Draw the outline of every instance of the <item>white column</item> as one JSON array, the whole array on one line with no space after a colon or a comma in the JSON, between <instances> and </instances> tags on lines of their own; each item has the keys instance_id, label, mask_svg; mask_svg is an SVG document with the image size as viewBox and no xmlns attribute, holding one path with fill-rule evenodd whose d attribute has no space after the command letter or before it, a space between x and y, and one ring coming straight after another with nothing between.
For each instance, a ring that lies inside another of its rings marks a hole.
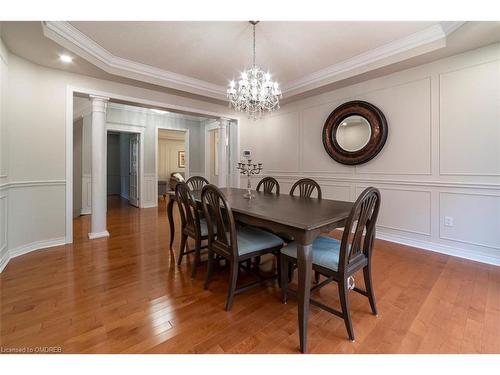
<instances>
[{"instance_id":1,"label":"white column","mask_svg":"<svg viewBox=\"0 0 500 375\"><path fill-rule=\"evenodd\" d=\"M219 131L218 160L218 187L227 187L227 167L228 163L227 158L227 128L229 125L229 120L222 117L219 121Z\"/></svg>"},{"instance_id":2,"label":"white column","mask_svg":"<svg viewBox=\"0 0 500 375\"><path fill-rule=\"evenodd\" d=\"M106 224L106 208L107 204L106 197L106 110L106 104L109 98L94 96L90 96L92 104L91 147L92 156L91 161L91 198L92 202L91 207L91 231L88 235L90 239L110 236Z\"/></svg>"}]
</instances>

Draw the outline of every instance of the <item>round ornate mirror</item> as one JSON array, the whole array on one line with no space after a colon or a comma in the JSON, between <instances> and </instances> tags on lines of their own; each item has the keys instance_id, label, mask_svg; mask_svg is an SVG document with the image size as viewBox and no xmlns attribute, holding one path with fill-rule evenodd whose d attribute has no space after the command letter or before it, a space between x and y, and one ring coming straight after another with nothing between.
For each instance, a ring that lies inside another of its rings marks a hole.
<instances>
[{"instance_id":1,"label":"round ornate mirror","mask_svg":"<svg viewBox=\"0 0 500 375\"><path fill-rule=\"evenodd\" d=\"M325 123L323 130L323 144L328 154L335 160L343 164L354 165L364 163L370 160L378 154L383 147L387 138L388 131L385 117L381 111L372 104L362 101L353 101L343 104L335 109L330 115Z\"/></svg>"},{"instance_id":2,"label":"round ornate mirror","mask_svg":"<svg viewBox=\"0 0 500 375\"><path fill-rule=\"evenodd\" d=\"M369 123L365 118L356 115L352 115L342 121L342 123L336 129L336 134L332 134L341 148L350 152L354 152L359 150L366 146L370 139L371 133L371 128Z\"/></svg>"}]
</instances>

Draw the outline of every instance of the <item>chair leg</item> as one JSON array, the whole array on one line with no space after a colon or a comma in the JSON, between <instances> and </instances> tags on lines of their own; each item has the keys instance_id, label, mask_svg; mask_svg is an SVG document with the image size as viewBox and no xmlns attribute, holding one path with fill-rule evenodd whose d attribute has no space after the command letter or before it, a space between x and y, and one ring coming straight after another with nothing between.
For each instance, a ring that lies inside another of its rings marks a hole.
<instances>
[{"instance_id":1,"label":"chair leg","mask_svg":"<svg viewBox=\"0 0 500 375\"><path fill-rule=\"evenodd\" d=\"M194 261L192 267L192 273L191 277L194 278L195 278L197 269L201 262L201 253L200 255L201 249L201 238L200 240L199 238L195 240L195 256Z\"/></svg>"},{"instance_id":2,"label":"chair leg","mask_svg":"<svg viewBox=\"0 0 500 375\"><path fill-rule=\"evenodd\" d=\"M342 280L344 281L339 282L338 286L342 312L345 324L350 340L354 342L355 338L350 315L348 296L349 291L347 283L347 280Z\"/></svg>"},{"instance_id":3,"label":"chair leg","mask_svg":"<svg viewBox=\"0 0 500 375\"><path fill-rule=\"evenodd\" d=\"M227 300L225 310L229 312L232 306L235 292L236 288L238 273L239 269L239 265L237 261L236 262L232 261L230 267L230 274L229 287Z\"/></svg>"},{"instance_id":4,"label":"chair leg","mask_svg":"<svg viewBox=\"0 0 500 375\"><path fill-rule=\"evenodd\" d=\"M288 277L288 282L292 282L293 280L294 270L294 266L293 262L287 262L288 264L288 271L287 269Z\"/></svg>"},{"instance_id":5,"label":"chair leg","mask_svg":"<svg viewBox=\"0 0 500 375\"><path fill-rule=\"evenodd\" d=\"M209 249L208 252L207 271L204 288L205 290L208 289L209 284L211 280L213 272L214 255L213 251Z\"/></svg>"},{"instance_id":6,"label":"chair leg","mask_svg":"<svg viewBox=\"0 0 500 375\"><path fill-rule=\"evenodd\" d=\"M181 265L182 259L184 255L184 251L187 244L187 235L183 234L181 236L180 249L177 265Z\"/></svg>"},{"instance_id":7,"label":"chair leg","mask_svg":"<svg viewBox=\"0 0 500 375\"><path fill-rule=\"evenodd\" d=\"M275 252L276 262L276 269L278 286L281 288L281 255L279 251L276 254Z\"/></svg>"},{"instance_id":8,"label":"chair leg","mask_svg":"<svg viewBox=\"0 0 500 375\"><path fill-rule=\"evenodd\" d=\"M316 284L318 284L320 279L320 273L316 271L315 272L315 280Z\"/></svg>"},{"instance_id":9,"label":"chair leg","mask_svg":"<svg viewBox=\"0 0 500 375\"><path fill-rule=\"evenodd\" d=\"M279 255L281 259L280 262L280 269L281 267L280 274L281 283L282 297L282 303L285 304L287 303L288 281L289 277L288 272L290 268L289 267L289 263L285 255Z\"/></svg>"},{"instance_id":10,"label":"chair leg","mask_svg":"<svg viewBox=\"0 0 500 375\"><path fill-rule=\"evenodd\" d=\"M363 271L365 286L368 296L373 315L378 315L378 311L376 305L375 297L373 287L371 272L371 266L370 264L364 268Z\"/></svg>"}]
</instances>

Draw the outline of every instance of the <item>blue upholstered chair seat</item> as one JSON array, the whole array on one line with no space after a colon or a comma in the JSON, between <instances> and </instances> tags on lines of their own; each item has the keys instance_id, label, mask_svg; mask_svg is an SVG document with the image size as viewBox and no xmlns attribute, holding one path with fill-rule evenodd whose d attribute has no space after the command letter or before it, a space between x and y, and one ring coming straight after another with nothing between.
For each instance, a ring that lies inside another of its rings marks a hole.
<instances>
[{"instance_id":1,"label":"blue upholstered chair seat","mask_svg":"<svg viewBox=\"0 0 500 375\"><path fill-rule=\"evenodd\" d=\"M313 264L336 271L338 270L339 259L340 255L340 248L341 242L333 238L324 236L320 236L313 242L312 255L313 259L312 260ZM281 250L282 253L290 257L297 258L297 246L296 242L292 242Z\"/></svg>"},{"instance_id":2,"label":"blue upholstered chair seat","mask_svg":"<svg viewBox=\"0 0 500 375\"><path fill-rule=\"evenodd\" d=\"M242 227L238 227L236 233L237 231L238 252L240 256L254 252L271 248L281 246L283 245L283 240L279 237L271 233L261 229L255 227L249 226Z\"/></svg>"}]
</instances>

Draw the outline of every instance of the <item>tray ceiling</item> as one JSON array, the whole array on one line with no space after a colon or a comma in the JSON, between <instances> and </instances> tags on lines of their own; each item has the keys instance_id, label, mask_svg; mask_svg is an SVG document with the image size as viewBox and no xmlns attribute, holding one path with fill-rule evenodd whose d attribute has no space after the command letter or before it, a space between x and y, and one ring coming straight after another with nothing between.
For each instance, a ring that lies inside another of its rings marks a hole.
<instances>
[{"instance_id":1,"label":"tray ceiling","mask_svg":"<svg viewBox=\"0 0 500 375\"><path fill-rule=\"evenodd\" d=\"M82 59L80 65L90 72L89 62L101 72L125 79L130 79L219 100L225 100L225 90L228 80L238 77L241 68L248 67L251 61L251 26L246 22L179 22L72 22L42 22L43 36ZM442 56L453 34L463 34L464 48L477 47L482 44L495 41L490 34L499 28L500 23L431 22L338 22L334 21L316 22L278 22L270 21L257 24L257 63L262 67L269 70L281 84L285 99L299 96L377 71L382 71L386 68L433 55ZM9 32L5 33L7 45L21 51L20 55L30 55L29 48L16 43L19 35L9 37ZM39 56L30 58L45 61L44 65L52 65L40 50ZM16 26L3 25L5 30L16 30ZM17 27L17 34L23 34L23 28ZM36 40L32 32L30 38Z\"/></svg>"}]
</instances>

